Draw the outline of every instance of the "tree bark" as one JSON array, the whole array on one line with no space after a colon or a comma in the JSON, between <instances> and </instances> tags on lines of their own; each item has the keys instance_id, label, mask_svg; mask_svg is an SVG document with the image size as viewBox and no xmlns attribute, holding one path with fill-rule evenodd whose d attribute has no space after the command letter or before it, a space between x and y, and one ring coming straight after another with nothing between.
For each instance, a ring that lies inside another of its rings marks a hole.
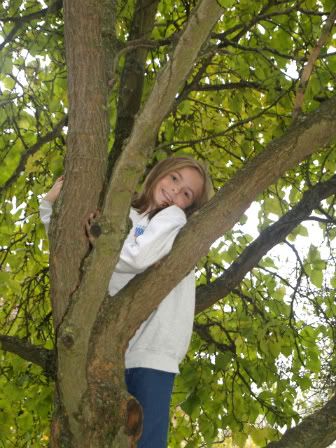
<instances>
[{"instance_id":1,"label":"tree bark","mask_svg":"<svg viewBox=\"0 0 336 448\"><path fill-rule=\"evenodd\" d=\"M93 0L64 2L65 36L68 77L69 114L67 144L68 150L65 163L65 180L60 199L56 205L50 231L50 263L52 290L53 314L55 326L59 325L69 302L69 297L78 286L80 279L80 268L82 260L89 248L87 239L83 230L87 215L97 208L99 196L101 192L106 168L108 128L106 64L101 32L102 11Z\"/></svg>"},{"instance_id":2,"label":"tree bark","mask_svg":"<svg viewBox=\"0 0 336 448\"><path fill-rule=\"evenodd\" d=\"M54 214L50 228L50 262L52 306L57 341L58 369L56 387L56 409L52 427L52 447L86 446L81 443L83 422L77 418L79 411L73 398L73 391L82 384L86 384L84 368L80 372L75 365L78 358L85 357L85 353L72 353L71 371L66 371L63 346L71 344L71 337L60 326L72 295L79 285L83 269L82 262L89 249L89 244L84 231L84 226L90 212L96 210L103 185L106 170L108 135L107 80L106 57L102 33L104 17L104 10L102 5L93 0L64 0L64 11L66 54L68 70L69 115L64 187L54 209ZM82 321L78 315L76 324L80 325Z\"/></svg>"}]
</instances>

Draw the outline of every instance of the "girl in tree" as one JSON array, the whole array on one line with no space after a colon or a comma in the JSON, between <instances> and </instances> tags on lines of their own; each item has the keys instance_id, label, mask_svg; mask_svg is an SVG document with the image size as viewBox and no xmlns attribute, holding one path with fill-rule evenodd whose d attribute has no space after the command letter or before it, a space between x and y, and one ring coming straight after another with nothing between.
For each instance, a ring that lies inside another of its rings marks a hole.
<instances>
[{"instance_id":1,"label":"girl in tree","mask_svg":"<svg viewBox=\"0 0 336 448\"><path fill-rule=\"evenodd\" d=\"M168 294L158 307L140 327L130 341L125 355L126 381L128 390L141 404L144 415L142 436L138 442L138 448L166 448L169 419L169 407L174 380L179 365L187 351L191 336L194 316L195 290L194 272L191 272ZM177 234L186 223L187 217L209 199L211 188L211 182L203 165L193 159L186 157L176 157L161 161L151 170L144 183L142 192L133 199L130 215L133 226L125 241L117 264L109 284L109 292L112 297L136 275L142 272L169 253ZM42 221L48 225L52 211L52 204L58 196L64 179L60 177L41 202L40 211ZM87 227L89 233L94 215L91 215Z\"/></svg>"}]
</instances>

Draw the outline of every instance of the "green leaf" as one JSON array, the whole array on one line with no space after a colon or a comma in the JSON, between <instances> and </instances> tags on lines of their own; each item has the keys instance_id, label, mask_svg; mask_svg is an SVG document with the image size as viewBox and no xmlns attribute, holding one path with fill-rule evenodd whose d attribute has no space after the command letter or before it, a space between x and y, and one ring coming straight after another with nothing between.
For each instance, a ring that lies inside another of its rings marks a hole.
<instances>
[{"instance_id":1,"label":"green leaf","mask_svg":"<svg viewBox=\"0 0 336 448\"><path fill-rule=\"evenodd\" d=\"M200 414L200 400L196 393L194 391L181 405L182 410L184 411L194 419L195 418Z\"/></svg>"},{"instance_id":2,"label":"green leaf","mask_svg":"<svg viewBox=\"0 0 336 448\"><path fill-rule=\"evenodd\" d=\"M336 273L334 276L330 278L330 284L332 288L336 288Z\"/></svg>"},{"instance_id":3,"label":"green leaf","mask_svg":"<svg viewBox=\"0 0 336 448\"><path fill-rule=\"evenodd\" d=\"M317 351L318 350L314 351L310 351L306 362L306 367L313 372L318 373L320 372L321 365Z\"/></svg>"},{"instance_id":4,"label":"green leaf","mask_svg":"<svg viewBox=\"0 0 336 448\"><path fill-rule=\"evenodd\" d=\"M250 431L251 436L256 445L262 447L260 446L265 446L269 441L276 440L279 436L279 435L278 431L277 431L272 428L262 428L252 427Z\"/></svg>"},{"instance_id":5,"label":"green leaf","mask_svg":"<svg viewBox=\"0 0 336 448\"><path fill-rule=\"evenodd\" d=\"M219 4L224 8L230 8L236 4L236 0L220 0Z\"/></svg>"},{"instance_id":6,"label":"green leaf","mask_svg":"<svg viewBox=\"0 0 336 448\"><path fill-rule=\"evenodd\" d=\"M312 282L317 288L321 288L322 287L323 279L323 272L319 270L315 269L313 269L310 274L310 278Z\"/></svg>"},{"instance_id":7,"label":"green leaf","mask_svg":"<svg viewBox=\"0 0 336 448\"><path fill-rule=\"evenodd\" d=\"M232 439L235 445L241 448L243 448L244 447L247 440L248 436L247 434L240 432L234 432L233 435Z\"/></svg>"},{"instance_id":8,"label":"green leaf","mask_svg":"<svg viewBox=\"0 0 336 448\"><path fill-rule=\"evenodd\" d=\"M215 363L216 369L221 369L225 370L228 364L231 360L232 359L232 355L230 353L226 352L222 353L220 353L216 355L216 358Z\"/></svg>"}]
</instances>

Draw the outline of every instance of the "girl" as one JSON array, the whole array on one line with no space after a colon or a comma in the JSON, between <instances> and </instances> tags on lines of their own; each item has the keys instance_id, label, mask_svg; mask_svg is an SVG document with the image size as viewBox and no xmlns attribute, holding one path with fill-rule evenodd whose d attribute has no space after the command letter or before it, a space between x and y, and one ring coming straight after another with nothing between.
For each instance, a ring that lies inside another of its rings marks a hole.
<instances>
[{"instance_id":1,"label":"girl","mask_svg":"<svg viewBox=\"0 0 336 448\"><path fill-rule=\"evenodd\" d=\"M194 272L191 272L172 290L159 306L139 328L131 340L125 355L126 381L128 391L141 403L144 413L143 432L138 444L138 448L166 448L169 419L169 407L174 380L179 365L187 351L191 336L194 316L195 288ZM161 161L151 170L144 183L141 194L136 196L132 203L130 214L133 226L125 241L117 264L109 284L109 292L112 297L137 274L142 272L170 252L175 238L186 222L186 218L209 199L211 188L211 182L205 169L199 162L187 157L176 157ZM52 211L52 204L58 196L63 182L61 177L40 203L40 212L42 220L47 227ZM87 226L91 226L93 214Z\"/></svg>"}]
</instances>

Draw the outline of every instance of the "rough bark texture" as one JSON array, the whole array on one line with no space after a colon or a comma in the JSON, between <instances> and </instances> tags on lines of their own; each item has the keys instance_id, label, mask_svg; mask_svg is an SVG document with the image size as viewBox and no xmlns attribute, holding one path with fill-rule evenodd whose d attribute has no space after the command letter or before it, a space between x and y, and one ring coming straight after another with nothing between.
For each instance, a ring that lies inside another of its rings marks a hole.
<instances>
[{"instance_id":1,"label":"rough bark texture","mask_svg":"<svg viewBox=\"0 0 336 448\"><path fill-rule=\"evenodd\" d=\"M85 368L79 373L76 367L77 356L84 357L85 353L74 353L71 365L71 372L64 373L64 365L67 360L62 356L65 351L63 347L71 345L71 336L60 326L72 294L80 282L82 261L89 249L89 245L84 230L84 225L89 213L96 209L103 184L106 168L108 132L107 89L105 55L102 34L103 9L100 4L92 0L64 1L64 11L66 51L68 71L69 120L68 149L65 167L65 180L63 190L54 211L55 216L51 223L50 240L50 262L53 314L56 328L58 361L58 370L56 388L56 411L52 427L52 446L85 446L80 443L82 423L77 416L79 407L73 407L73 392L85 379ZM77 327L81 324L80 313L77 317Z\"/></svg>"},{"instance_id":2,"label":"rough bark texture","mask_svg":"<svg viewBox=\"0 0 336 448\"><path fill-rule=\"evenodd\" d=\"M57 219L53 219L50 235L51 247L50 270L51 268L53 313L56 327L59 325L69 301L69 296L78 287L81 262L88 249L88 243L83 230L88 213L96 209L103 183L106 166L108 126L107 111L107 97L105 63L101 32L101 11L94 0L64 2L66 55L68 68L69 126L67 141L68 150L65 165L65 181L62 195L58 204L62 203L62 208L56 206L55 214Z\"/></svg>"},{"instance_id":3,"label":"rough bark texture","mask_svg":"<svg viewBox=\"0 0 336 448\"><path fill-rule=\"evenodd\" d=\"M306 448L310 447L315 448L327 448L336 438L336 396L333 396L322 408L306 418L294 428L287 430L279 442L272 442L265 448Z\"/></svg>"}]
</instances>

